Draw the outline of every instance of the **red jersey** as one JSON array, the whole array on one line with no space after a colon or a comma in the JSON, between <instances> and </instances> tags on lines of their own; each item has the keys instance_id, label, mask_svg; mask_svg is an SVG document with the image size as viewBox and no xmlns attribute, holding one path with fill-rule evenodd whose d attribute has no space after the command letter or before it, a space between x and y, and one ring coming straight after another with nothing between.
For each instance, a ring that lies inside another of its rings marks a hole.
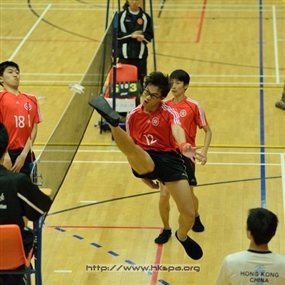
<instances>
[{"instance_id":1,"label":"red jersey","mask_svg":"<svg viewBox=\"0 0 285 285\"><path fill-rule=\"evenodd\" d=\"M164 103L162 102L155 112L148 114L143 111L143 107L144 106L140 105L130 112L127 117L126 126L127 133L131 136L134 142L144 150L165 151L176 151L178 146L172 134L171 127L174 124L180 124L179 116L177 112Z\"/></svg>"},{"instance_id":2,"label":"red jersey","mask_svg":"<svg viewBox=\"0 0 285 285\"><path fill-rule=\"evenodd\" d=\"M4 124L7 129L9 136L9 141L8 150L16 150L23 149L30 135L35 124L42 122L42 118L39 107L37 99L34 95L26 94L21 92L17 95L11 93L6 90L0 90L0 121Z\"/></svg>"},{"instance_id":3,"label":"red jersey","mask_svg":"<svg viewBox=\"0 0 285 285\"><path fill-rule=\"evenodd\" d=\"M179 113L181 124L185 131L186 139L192 146L195 146L195 141L197 129L198 126L200 129L205 126L209 125L207 121L206 117L202 108L198 102L185 96L183 100L181 102L177 103L174 102L174 98L165 101L165 103L174 109Z\"/></svg>"}]
</instances>

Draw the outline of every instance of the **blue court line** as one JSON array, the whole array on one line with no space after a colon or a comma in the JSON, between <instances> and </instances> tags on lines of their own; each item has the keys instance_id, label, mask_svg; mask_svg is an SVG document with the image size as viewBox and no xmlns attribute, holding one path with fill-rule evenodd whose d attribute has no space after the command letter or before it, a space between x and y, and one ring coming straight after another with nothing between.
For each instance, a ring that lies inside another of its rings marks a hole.
<instances>
[{"instance_id":1,"label":"blue court line","mask_svg":"<svg viewBox=\"0 0 285 285\"><path fill-rule=\"evenodd\" d=\"M113 251L108 251L108 253L114 256L119 256L119 254Z\"/></svg>"},{"instance_id":2,"label":"blue court line","mask_svg":"<svg viewBox=\"0 0 285 285\"><path fill-rule=\"evenodd\" d=\"M259 67L260 77L260 96L259 94L260 100L260 145L263 146L265 145L264 122L264 91L263 86L264 88L263 65L263 24L262 26L263 15L262 4L263 6L262 0L260 0L259 3L259 61L260 69ZM261 146L260 151L260 158L261 164L260 168L261 186L261 207L266 208L266 186L265 179L266 175L265 170L265 148Z\"/></svg>"},{"instance_id":3,"label":"blue court line","mask_svg":"<svg viewBox=\"0 0 285 285\"><path fill-rule=\"evenodd\" d=\"M94 242L91 242L90 245L96 248L100 248L103 246ZM130 260L126 259L125 262L130 265L135 267L136 263ZM109 251L106 252L116 257L121 255L111 250ZM71 235L78 240L82 240L85 238L76 234ZM147 270L142 268L142 272L150 276L152 275L152 272L151 272ZM158 282L162 283L164 285L169 285L169 283L162 279L158 280ZM55 230L62 232L66 232L66 230L62 228L56 227Z\"/></svg>"},{"instance_id":4,"label":"blue court line","mask_svg":"<svg viewBox=\"0 0 285 285\"><path fill-rule=\"evenodd\" d=\"M157 281L164 285L170 285L170 284L162 279L160 279Z\"/></svg>"},{"instance_id":5,"label":"blue court line","mask_svg":"<svg viewBox=\"0 0 285 285\"><path fill-rule=\"evenodd\" d=\"M89 244L91 244L91 245L97 248L103 247L102 246L94 242L93 242Z\"/></svg>"},{"instance_id":6,"label":"blue court line","mask_svg":"<svg viewBox=\"0 0 285 285\"><path fill-rule=\"evenodd\" d=\"M65 230L61 228L57 227L55 229L61 232L65 232Z\"/></svg>"},{"instance_id":7,"label":"blue court line","mask_svg":"<svg viewBox=\"0 0 285 285\"><path fill-rule=\"evenodd\" d=\"M72 236L80 240L83 240L84 238L78 235L74 235Z\"/></svg>"}]
</instances>

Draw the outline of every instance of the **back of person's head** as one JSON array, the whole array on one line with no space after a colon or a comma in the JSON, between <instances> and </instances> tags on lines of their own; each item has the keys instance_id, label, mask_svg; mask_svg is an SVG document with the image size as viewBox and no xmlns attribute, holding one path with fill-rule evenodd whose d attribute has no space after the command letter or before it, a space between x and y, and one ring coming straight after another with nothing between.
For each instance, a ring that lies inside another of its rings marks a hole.
<instances>
[{"instance_id":1,"label":"back of person's head","mask_svg":"<svg viewBox=\"0 0 285 285\"><path fill-rule=\"evenodd\" d=\"M15 67L20 73L20 70L18 64L14 63L16 62L10 61L5 61L1 63L0 64L0 76L3 76L5 69L9 67ZM4 86L3 85L3 84L0 83L0 85Z\"/></svg>"},{"instance_id":2,"label":"back of person's head","mask_svg":"<svg viewBox=\"0 0 285 285\"><path fill-rule=\"evenodd\" d=\"M146 76L145 82L145 86L150 85L148 84L152 85L157 86L161 92L161 96L165 98L168 94L170 90L170 84L169 77L168 75L158 71L155 71Z\"/></svg>"},{"instance_id":3,"label":"back of person's head","mask_svg":"<svg viewBox=\"0 0 285 285\"><path fill-rule=\"evenodd\" d=\"M3 154L6 152L9 140L9 138L7 130L3 123L0 122L0 158L2 158Z\"/></svg>"},{"instance_id":4,"label":"back of person's head","mask_svg":"<svg viewBox=\"0 0 285 285\"><path fill-rule=\"evenodd\" d=\"M170 74L170 80L176 79L182 82L184 82L184 85L188 85L190 82L190 78L189 74L185 71L181 69L178 69L174 71Z\"/></svg>"},{"instance_id":5,"label":"back of person's head","mask_svg":"<svg viewBox=\"0 0 285 285\"><path fill-rule=\"evenodd\" d=\"M270 211L266 209L262 208L254 208L249 210L249 214L247 220L247 230L250 231L256 245L267 244L272 238L275 234L277 227L278 223L278 219L276 215Z\"/></svg>"}]
</instances>

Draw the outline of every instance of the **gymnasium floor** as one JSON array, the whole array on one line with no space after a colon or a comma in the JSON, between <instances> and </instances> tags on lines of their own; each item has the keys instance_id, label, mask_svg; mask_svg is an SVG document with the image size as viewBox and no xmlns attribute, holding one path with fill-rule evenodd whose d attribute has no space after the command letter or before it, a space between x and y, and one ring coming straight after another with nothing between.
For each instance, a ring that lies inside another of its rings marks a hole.
<instances>
[{"instance_id":1,"label":"gymnasium floor","mask_svg":"<svg viewBox=\"0 0 285 285\"><path fill-rule=\"evenodd\" d=\"M278 230L270 245L272 251L285 255L284 233L285 153L284 133L285 111L275 108L274 103L281 98L285 76L284 0L240 0L236 1L224 0L166 1L162 11L160 1L154 0L153 5L155 32L155 47L151 44L148 65L149 72L154 69L153 53L155 48L157 70L168 73L177 68L186 69L191 75L191 83L186 95L201 103L214 134L206 166L197 165L196 175L199 183L195 190L200 202L200 215L206 229L203 233L190 233L191 237L201 244L205 253L201 260L193 261L186 255L174 236L164 246L157 246L153 241L162 227L158 211L159 193L148 188L133 176L125 157L117 148L109 132L99 133L99 129L93 126L100 120L97 114L93 114L80 147L48 215L43 230L43 285L99 284L143 284L179 285L186 284L204 285L213 284L223 259L227 254L246 249L249 243L245 234L245 222L249 208L263 206L277 213L280 222ZM80 82L101 40L105 30L107 1L25 1L0 1L1 38L0 61L13 60L21 66L21 90L37 95L45 122L40 124L35 149L38 156L72 100L74 94L67 85ZM178 212L171 199L171 224L174 231L177 227ZM153 271L153 265L166 265L167 271ZM203 144L203 132L199 132L197 139L198 146ZM118 2L110 1L110 15ZM146 1L146 9L148 13L150 2Z\"/></svg>"}]
</instances>

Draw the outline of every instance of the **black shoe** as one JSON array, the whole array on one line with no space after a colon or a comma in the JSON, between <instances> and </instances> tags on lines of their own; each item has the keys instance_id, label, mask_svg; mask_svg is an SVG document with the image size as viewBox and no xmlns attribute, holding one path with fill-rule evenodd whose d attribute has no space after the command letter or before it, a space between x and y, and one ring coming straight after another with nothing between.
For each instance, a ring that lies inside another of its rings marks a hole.
<instances>
[{"instance_id":1,"label":"black shoe","mask_svg":"<svg viewBox=\"0 0 285 285\"><path fill-rule=\"evenodd\" d=\"M194 232L202 232L204 231L204 227L200 220L200 216L196 216L198 217L195 217L195 221L193 226L192 229Z\"/></svg>"},{"instance_id":2,"label":"black shoe","mask_svg":"<svg viewBox=\"0 0 285 285\"><path fill-rule=\"evenodd\" d=\"M162 233L154 240L155 242L155 243L159 244L163 244L167 242L168 242L169 238L170 238L172 233L171 229L163 229Z\"/></svg>"},{"instance_id":3,"label":"black shoe","mask_svg":"<svg viewBox=\"0 0 285 285\"><path fill-rule=\"evenodd\" d=\"M115 127L119 125L120 117L120 116L115 110L111 108L108 102L101 96L95 96L90 99L88 103L111 125Z\"/></svg>"},{"instance_id":4,"label":"black shoe","mask_svg":"<svg viewBox=\"0 0 285 285\"><path fill-rule=\"evenodd\" d=\"M179 240L179 239L177 235L177 230L175 234L175 235L177 239L183 246L188 256L195 260L196 260L200 259L203 255L203 253L202 249L199 245L198 243L197 243L188 236L187 235L187 239L184 241Z\"/></svg>"}]
</instances>

